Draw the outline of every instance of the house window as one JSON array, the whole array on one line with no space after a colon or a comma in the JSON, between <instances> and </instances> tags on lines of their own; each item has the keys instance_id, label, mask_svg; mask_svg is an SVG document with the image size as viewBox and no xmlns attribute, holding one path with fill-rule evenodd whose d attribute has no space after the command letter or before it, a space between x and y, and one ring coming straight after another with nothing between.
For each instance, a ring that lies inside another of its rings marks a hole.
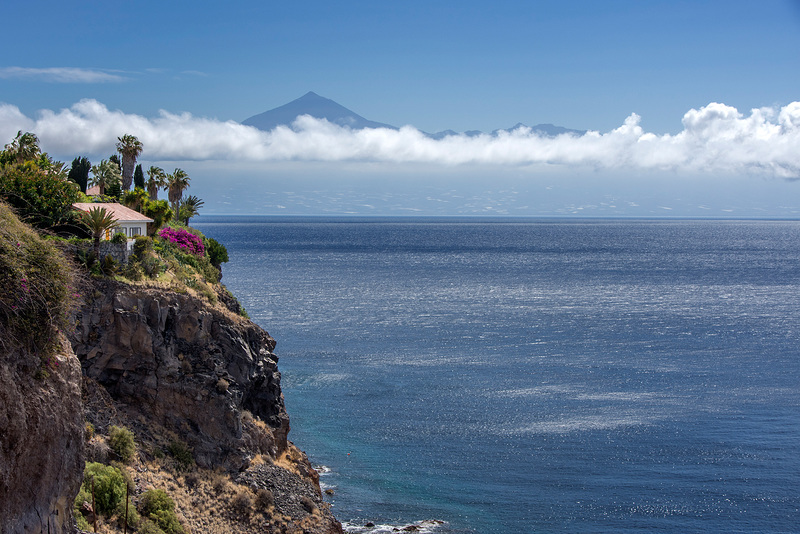
<instances>
[{"instance_id":1,"label":"house window","mask_svg":"<svg viewBox=\"0 0 800 534\"><path fill-rule=\"evenodd\" d=\"M132 237L140 235L140 228L138 227L132 227L128 230L130 230L129 237Z\"/></svg>"}]
</instances>

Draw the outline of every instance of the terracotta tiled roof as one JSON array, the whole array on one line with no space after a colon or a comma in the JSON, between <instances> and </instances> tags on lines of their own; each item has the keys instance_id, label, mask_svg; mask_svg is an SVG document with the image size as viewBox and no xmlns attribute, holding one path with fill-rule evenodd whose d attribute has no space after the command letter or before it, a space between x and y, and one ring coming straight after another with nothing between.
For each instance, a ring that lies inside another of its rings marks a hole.
<instances>
[{"instance_id":1,"label":"terracotta tiled roof","mask_svg":"<svg viewBox=\"0 0 800 534\"><path fill-rule=\"evenodd\" d=\"M93 208L105 208L117 222L154 222L153 219L147 217L136 211L118 203L76 203L72 205L77 209L86 212Z\"/></svg>"}]
</instances>

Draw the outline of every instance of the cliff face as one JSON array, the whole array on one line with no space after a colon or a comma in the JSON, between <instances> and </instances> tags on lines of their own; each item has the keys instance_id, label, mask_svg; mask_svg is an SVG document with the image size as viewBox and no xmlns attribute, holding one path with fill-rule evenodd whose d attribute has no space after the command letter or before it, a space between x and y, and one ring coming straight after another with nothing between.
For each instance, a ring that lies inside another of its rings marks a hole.
<instances>
[{"instance_id":1,"label":"cliff face","mask_svg":"<svg viewBox=\"0 0 800 534\"><path fill-rule=\"evenodd\" d=\"M228 308L211 306L204 300L169 290L95 279L84 307L77 313L77 327L70 341L83 369L86 416L99 432L105 432L109 425L122 423L133 430L145 458L175 438L188 444L199 467L214 469L222 467L231 475L230 480L253 491L268 490L275 496L272 520L259 524L255 514L240 521L231 516L229 526L209 526L221 516L202 517L204 504L195 504L181 513L194 532L298 532L323 534L343 532L323 500L317 475L305 455L288 442L289 419L284 406L274 341L263 329L229 310L236 307L221 299ZM177 494L188 491L193 502L198 503L205 486L194 481L172 489Z\"/></svg>"},{"instance_id":2,"label":"cliff face","mask_svg":"<svg viewBox=\"0 0 800 534\"><path fill-rule=\"evenodd\" d=\"M41 362L38 356L21 351L6 353L0 361L0 463L0 529L3 533L50 534L66 534L72 532L72 503L82 479L83 469L83 414L80 394L81 370L68 342L62 338L61 349L46 366L47 376L41 376Z\"/></svg>"},{"instance_id":3,"label":"cliff face","mask_svg":"<svg viewBox=\"0 0 800 534\"><path fill-rule=\"evenodd\" d=\"M276 343L266 332L249 321L206 304L198 299L171 291L126 285L107 280L95 282L94 296L78 315L78 327L73 340L73 347L87 376L102 384L131 420L145 418L150 425L156 425L176 434L193 448L195 460L203 467L223 466L230 470L242 470L254 454L266 454L274 458L286 450L289 419L284 407L276 356L271 352ZM245 409L264 422L260 431L253 426L243 427L241 416Z\"/></svg>"}]
</instances>

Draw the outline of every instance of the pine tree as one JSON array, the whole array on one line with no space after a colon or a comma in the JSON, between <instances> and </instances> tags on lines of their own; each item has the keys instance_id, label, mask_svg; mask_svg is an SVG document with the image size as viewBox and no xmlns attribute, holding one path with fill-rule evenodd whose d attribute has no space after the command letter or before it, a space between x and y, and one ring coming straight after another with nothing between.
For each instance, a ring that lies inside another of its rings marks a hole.
<instances>
[{"instance_id":1,"label":"pine tree","mask_svg":"<svg viewBox=\"0 0 800 534\"><path fill-rule=\"evenodd\" d=\"M138 188L145 189L145 182L143 170L141 164L137 164L134 171L133 180L134 188Z\"/></svg>"},{"instance_id":2,"label":"pine tree","mask_svg":"<svg viewBox=\"0 0 800 534\"><path fill-rule=\"evenodd\" d=\"M68 175L68 179L78 184L82 192L85 194L86 192L89 179L89 173L92 167L90 161L85 157L76 157L73 161Z\"/></svg>"}]
</instances>

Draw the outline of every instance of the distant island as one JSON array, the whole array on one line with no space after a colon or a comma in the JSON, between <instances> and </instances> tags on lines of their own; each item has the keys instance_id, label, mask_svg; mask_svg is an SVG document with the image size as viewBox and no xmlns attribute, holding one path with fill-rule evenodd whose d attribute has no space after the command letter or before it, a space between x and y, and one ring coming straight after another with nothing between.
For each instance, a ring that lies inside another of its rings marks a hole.
<instances>
[{"instance_id":1,"label":"distant island","mask_svg":"<svg viewBox=\"0 0 800 534\"><path fill-rule=\"evenodd\" d=\"M308 115L317 119L323 119L340 126L353 129L376 128L383 128L398 130L397 126L369 120L336 102L310 91L301 97L283 105L245 119L242 124L255 127L264 131L270 131L279 126L290 126L299 116ZM585 134L586 130L571 129L551 124L538 124L532 127L519 122L510 128L492 130L488 135L495 136L521 129L529 129L540 136L553 137L564 134L579 136ZM478 130L471 130L459 133L453 130L445 130L435 133L421 132L430 137L438 140L449 136L462 135L473 137L487 134Z\"/></svg>"}]
</instances>

